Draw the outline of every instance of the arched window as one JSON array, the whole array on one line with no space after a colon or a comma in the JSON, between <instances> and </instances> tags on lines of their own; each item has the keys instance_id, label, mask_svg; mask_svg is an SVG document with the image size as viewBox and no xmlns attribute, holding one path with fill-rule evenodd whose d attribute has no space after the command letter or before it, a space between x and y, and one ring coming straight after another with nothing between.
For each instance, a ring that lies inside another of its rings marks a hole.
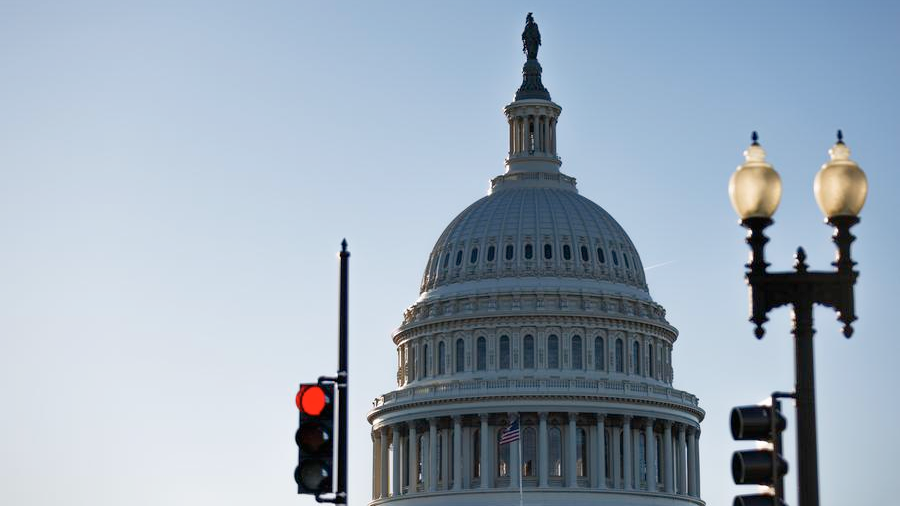
<instances>
[{"instance_id":1,"label":"arched window","mask_svg":"<svg viewBox=\"0 0 900 506\"><path fill-rule=\"evenodd\" d=\"M481 466L480 443L480 429L476 428L472 434L472 478L480 478L481 474Z\"/></svg>"},{"instance_id":2,"label":"arched window","mask_svg":"<svg viewBox=\"0 0 900 506\"><path fill-rule=\"evenodd\" d=\"M582 344L582 340L580 336L576 335L572 337L572 368L578 370L583 369L583 361Z\"/></svg>"},{"instance_id":3,"label":"arched window","mask_svg":"<svg viewBox=\"0 0 900 506\"><path fill-rule=\"evenodd\" d=\"M442 266L445 270L449 265L449 260L450 254L448 251L445 255L442 265Z\"/></svg>"},{"instance_id":4,"label":"arched window","mask_svg":"<svg viewBox=\"0 0 900 506\"><path fill-rule=\"evenodd\" d=\"M456 356L455 371L458 373L464 371L465 363L465 347L463 339L459 338L456 342Z\"/></svg>"},{"instance_id":5,"label":"arched window","mask_svg":"<svg viewBox=\"0 0 900 506\"><path fill-rule=\"evenodd\" d=\"M588 476L588 463L587 438L585 430L582 428L576 428L576 477L584 477Z\"/></svg>"},{"instance_id":6,"label":"arched window","mask_svg":"<svg viewBox=\"0 0 900 506\"><path fill-rule=\"evenodd\" d=\"M428 344L423 344L423 361L424 377L428 377L430 373L430 367L428 357L429 359L429 348Z\"/></svg>"},{"instance_id":7,"label":"arched window","mask_svg":"<svg viewBox=\"0 0 900 506\"><path fill-rule=\"evenodd\" d=\"M512 260L514 256L514 246L510 244L506 246L505 251L505 256L506 260Z\"/></svg>"},{"instance_id":8,"label":"arched window","mask_svg":"<svg viewBox=\"0 0 900 506\"><path fill-rule=\"evenodd\" d=\"M567 244L566 243L563 247L563 254L564 260L571 260L571 247Z\"/></svg>"},{"instance_id":9,"label":"arched window","mask_svg":"<svg viewBox=\"0 0 900 506\"><path fill-rule=\"evenodd\" d=\"M549 476L558 477L562 476L562 456L561 431L559 427L554 426L549 429L548 438L549 447L548 451L549 457Z\"/></svg>"},{"instance_id":10,"label":"arched window","mask_svg":"<svg viewBox=\"0 0 900 506\"><path fill-rule=\"evenodd\" d=\"M617 253L615 250L611 250L614 265L618 266L619 264Z\"/></svg>"},{"instance_id":11,"label":"arched window","mask_svg":"<svg viewBox=\"0 0 900 506\"><path fill-rule=\"evenodd\" d=\"M604 251L602 247L598 247L597 250L597 254L598 260L601 264L605 263L605 256Z\"/></svg>"},{"instance_id":12,"label":"arched window","mask_svg":"<svg viewBox=\"0 0 900 506\"><path fill-rule=\"evenodd\" d=\"M445 343L442 341L440 341L438 347L438 375L442 375L445 374Z\"/></svg>"},{"instance_id":13,"label":"arched window","mask_svg":"<svg viewBox=\"0 0 900 506\"><path fill-rule=\"evenodd\" d=\"M495 246L491 245L488 249L487 254L487 261L489 262L493 262L495 258Z\"/></svg>"},{"instance_id":14,"label":"arched window","mask_svg":"<svg viewBox=\"0 0 900 506\"><path fill-rule=\"evenodd\" d=\"M648 347L648 374L650 377L654 377L655 369L654 358L653 347L653 343L649 343L647 349Z\"/></svg>"},{"instance_id":15,"label":"arched window","mask_svg":"<svg viewBox=\"0 0 900 506\"><path fill-rule=\"evenodd\" d=\"M530 244L526 244L525 247L525 257L528 261L529 260L533 258L533 246Z\"/></svg>"},{"instance_id":16,"label":"arched window","mask_svg":"<svg viewBox=\"0 0 900 506\"><path fill-rule=\"evenodd\" d=\"M478 254L478 249L479 248L475 247L471 249L470 259L470 263L473 264L477 262Z\"/></svg>"},{"instance_id":17,"label":"arched window","mask_svg":"<svg viewBox=\"0 0 900 506\"><path fill-rule=\"evenodd\" d=\"M633 374L640 375L641 373L641 362L640 343L634 340L632 348L632 368Z\"/></svg>"},{"instance_id":18,"label":"arched window","mask_svg":"<svg viewBox=\"0 0 900 506\"><path fill-rule=\"evenodd\" d=\"M589 261L589 254L587 246L582 245L580 248L580 252L582 261L587 262Z\"/></svg>"},{"instance_id":19,"label":"arched window","mask_svg":"<svg viewBox=\"0 0 900 506\"><path fill-rule=\"evenodd\" d=\"M504 477L509 476L510 450L511 444L500 444L500 440L502 435L502 429L497 431L497 476Z\"/></svg>"},{"instance_id":20,"label":"arched window","mask_svg":"<svg viewBox=\"0 0 900 506\"><path fill-rule=\"evenodd\" d=\"M477 339L476 352L476 369L479 371L484 371L486 368L486 341L485 337L480 337Z\"/></svg>"},{"instance_id":21,"label":"arched window","mask_svg":"<svg viewBox=\"0 0 900 506\"><path fill-rule=\"evenodd\" d=\"M620 373L624 372L624 345L622 339L617 339L615 343L615 362L616 372Z\"/></svg>"},{"instance_id":22,"label":"arched window","mask_svg":"<svg viewBox=\"0 0 900 506\"><path fill-rule=\"evenodd\" d=\"M552 257L552 246L549 244L545 244L544 247L544 258L548 260L553 258Z\"/></svg>"},{"instance_id":23,"label":"arched window","mask_svg":"<svg viewBox=\"0 0 900 506\"><path fill-rule=\"evenodd\" d=\"M557 335L550 335L548 338L548 350L547 355L548 359L548 363L547 367L553 369L559 369L559 341Z\"/></svg>"},{"instance_id":24,"label":"arched window","mask_svg":"<svg viewBox=\"0 0 900 506\"><path fill-rule=\"evenodd\" d=\"M534 427L525 427L522 433L522 450L523 454L522 471L522 475L526 477L531 477L536 476L536 467L537 463L536 456L536 432Z\"/></svg>"},{"instance_id":25,"label":"arched window","mask_svg":"<svg viewBox=\"0 0 900 506\"><path fill-rule=\"evenodd\" d=\"M596 336L594 344L595 370L605 370L605 354L604 339L600 336Z\"/></svg>"},{"instance_id":26,"label":"arched window","mask_svg":"<svg viewBox=\"0 0 900 506\"><path fill-rule=\"evenodd\" d=\"M626 268L630 268L629 261L626 253L623 252L623 258Z\"/></svg>"},{"instance_id":27,"label":"arched window","mask_svg":"<svg viewBox=\"0 0 900 506\"><path fill-rule=\"evenodd\" d=\"M534 338L530 335L525 335L523 342L523 367L527 369L531 369L535 367L534 358Z\"/></svg>"},{"instance_id":28,"label":"arched window","mask_svg":"<svg viewBox=\"0 0 900 506\"><path fill-rule=\"evenodd\" d=\"M500 337L499 344L499 369L510 369L510 348L509 337L505 335Z\"/></svg>"}]
</instances>

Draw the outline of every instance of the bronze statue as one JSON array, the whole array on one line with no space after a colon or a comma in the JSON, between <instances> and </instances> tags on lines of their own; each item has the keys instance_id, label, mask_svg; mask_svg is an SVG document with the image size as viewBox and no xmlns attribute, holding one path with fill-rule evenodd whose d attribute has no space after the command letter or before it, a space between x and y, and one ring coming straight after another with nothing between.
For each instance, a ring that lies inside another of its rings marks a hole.
<instances>
[{"instance_id":1,"label":"bronze statue","mask_svg":"<svg viewBox=\"0 0 900 506\"><path fill-rule=\"evenodd\" d=\"M523 50L529 60L536 59L537 57L539 47L541 44L541 38L537 23L535 23L531 12L529 12L526 17L526 25L522 34Z\"/></svg>"}]
</instances>

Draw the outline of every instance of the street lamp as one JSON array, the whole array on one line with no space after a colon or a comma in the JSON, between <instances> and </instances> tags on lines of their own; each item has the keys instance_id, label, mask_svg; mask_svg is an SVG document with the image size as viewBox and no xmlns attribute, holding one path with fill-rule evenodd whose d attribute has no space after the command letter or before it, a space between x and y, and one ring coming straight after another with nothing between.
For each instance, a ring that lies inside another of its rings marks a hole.
<instances>
[{"instance_id":1,"label":"street lamp","mask_svg":"<svg viewBox=\"0 0 900 506\"><path fill-rule=\"evenodd\" d=\"M768 239L762 231L773 223L772 217L779 204L782 190L780 178L772 166L765 159L765 152L758 142L758 135L753 131L751 146L744 152L746 162L738 167L729 182L729 194L733 207L741 219L741 225L748 229L747 239L751 252L745 277L750 289L750 319L755 325L755 336L762 339L764 333L763 324L768 320L767 313L774 308L790 304L793 309L792 332L795 338L795 389L796 393L799 506L818 506L817 448L813 348L813 304L820 304L835 309L843 326L843 334L849 338L853 332L852 323L855 319L853 287L858 276L850 254L850 246L855 239L849 229L859 222L858 214L862 208L867 194L867 182L864 172L849 157L850 151L843 141L842 132L838 131L837 142L829 151L831 159L822 166L814 181L815 198L829 225L834 228L833 240L837 247L833 271L809 271L804 250L797 248L793 272L768 272L764 249Z\"/></svg>"}]
</instances>

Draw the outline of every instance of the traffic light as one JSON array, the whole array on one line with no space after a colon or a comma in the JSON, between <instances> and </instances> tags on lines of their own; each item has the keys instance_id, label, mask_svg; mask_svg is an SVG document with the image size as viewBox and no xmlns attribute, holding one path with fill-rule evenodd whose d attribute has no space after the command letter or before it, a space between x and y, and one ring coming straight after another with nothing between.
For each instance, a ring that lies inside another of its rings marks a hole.
<instances>
[{"instance_id":1,"label":"traffic light","mask_svg":"<svg viewBox=\"0 0 900 506\"><path fill-rule=\"evenodd\" d=\"M783 506L783 475L788 471L788 465L781 455L782 449L781 433L786 427L786 421L780 412L780 403L774 396L770 406L746 406L734 408L731 413L731 432L735 440L757 440L772 443L773 449L748 450L734 452L732 460L732 473L735 484L754 484L773 487L773 494L763 494L743 495L735 498L732 506Z\"/></svg>"},{"instance_id":2,"label":"traffic light","mask_svg":"<svg viewBox=\"0 0 900 506\"><path fill-rule=\"evenodd\" d=\"M295 440L299 448L299 462L294 474L299 494L309 494L318 495L332 492L334 423L333 395L334 387L330 384L301 384L296 397L296 404L300 412L298 429L295 435Z\"/></svg>"}]
</instances>

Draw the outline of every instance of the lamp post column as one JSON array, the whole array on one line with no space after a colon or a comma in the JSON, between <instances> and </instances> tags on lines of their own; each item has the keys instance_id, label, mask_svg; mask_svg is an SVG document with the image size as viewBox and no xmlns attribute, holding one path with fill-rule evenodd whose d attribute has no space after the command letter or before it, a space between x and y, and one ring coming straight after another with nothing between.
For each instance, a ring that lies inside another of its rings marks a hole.
<instances>
[{"instance_id":1,"label":"lamp post column","mask_svg":"<svg viewBox=\"0 0 900 506\"><path fill-rule=\"evenodd\" d=\"M795 337L795 382L797 422L798 470L799 497L803 500L800 506L815 506L819 505L818 488L817 457L816 409L815 409L813 326L812 303L807 299L793 304L793 333Z\"/></svg>"}]
</instances>

